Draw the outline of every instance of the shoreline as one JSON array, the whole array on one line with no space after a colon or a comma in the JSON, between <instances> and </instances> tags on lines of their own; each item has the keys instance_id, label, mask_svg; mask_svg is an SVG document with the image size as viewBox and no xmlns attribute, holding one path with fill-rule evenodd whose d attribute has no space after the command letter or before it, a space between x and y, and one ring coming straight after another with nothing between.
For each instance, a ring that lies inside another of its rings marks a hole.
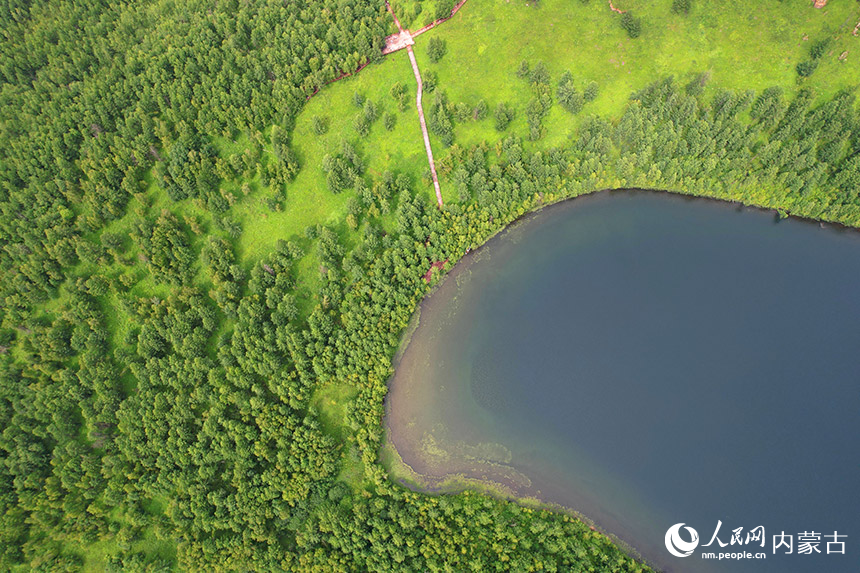
<instances>
[{"instance_id":1,"label":"shoreline","mask_svg":"<svg viewBox=\"0 0 860 573\"><path fill-rule=\"evenodd\" d=\"M477 460L478 467L463 471L456 470L441 476L426 475L416 470L404 460L391 438L393 420L390 400L394 375L386 383L388 390L384 399L383 444L379 454L379 461L393 482L412 490L434 495L455 494L472 491L515 502L527 507L559 512L579 520L610 539L626 553L652 567L657 565L645 559L637 549L611 530L600 526L594 519L574 508L554 502L542 497L542 492L532 487L530 480L514 466L491 460ZM740 212L748 210L774 215L773 225L788 219L860 237L860 229L827 219L796 215L786 210L742 201L670 190L639 188L614 188L597 190L570 197L565 197L540 204L518 217L454 260L418 304L407 327L401 336L392 364L393 371L397 370L419 324L421 314L429 300L449 279L466 270L493 241L516 229L519 225L539 215L547 208L560 207L583 197L610 198L614 195L647 194L667 198L681 197L688 202L703 201ZM522 476L529 483L513 478L511 474Z\"/></svg>"},{"instance_id":2,"label":"shoreline","mask_svg":"<svg viewBox=\"0 0 860 573\"><path fill-rule=\"evenodd\" d=\"M429 495L456 495L468 492L473 492L504 500L511 501L528 508L536 510L545 510L561 514L580 521L586 525L593 531L606 537L629 556L657 570L656 565L650 562L632 545L614 533L601 526L592 518L573 508L532 495L523 491L519 491L516 485L509 485L495 479L473 477L462 473L452 473L440 478L424 475L414 470L402 457L394 444L387 440L380 453L380 463L392 481L402 487Z\"/></svg>"},{"instance_id":3,"label":"shoreline","mask_svg":"<svg viewBox=\"0 0 860 573\"><path fill-rule=\"evenodd\" d=\"M828 218L819 218L798 214L787 209L734 199L667 189L659 189L643 187L619 187L617 188L603 188L585 192L578 195L569 195L538 203L530 209L490 235L480 244L471 246L466 252L456 258L449 258L446 263L449 268L440 267L440 273L432 273L437 279L430 290L423 297L413 312L419 314L424 303L439 287L459 263L468 257L473 257L491 242L502 234L513 229L526 220L544 211L578 199L623 194L649 194L682 198L692 202L699 201L710 203L716 206L734 207L738 210L748 210L773 214L775 222L791 220L807 224L814 224L820 228L860 235L860 224L856 227ZM405 348L403 337L401 337L392 364L395 369Z\"/></svg>"}]
</instances>

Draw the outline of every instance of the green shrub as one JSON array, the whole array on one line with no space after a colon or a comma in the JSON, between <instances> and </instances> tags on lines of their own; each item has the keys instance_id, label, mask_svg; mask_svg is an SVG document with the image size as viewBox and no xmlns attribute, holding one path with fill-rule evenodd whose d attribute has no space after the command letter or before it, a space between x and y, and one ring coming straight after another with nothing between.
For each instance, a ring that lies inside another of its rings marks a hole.
<instances>
[{"instance_id":1,"label":"green shrub","mask_svg":"<svg viewBox=\"0 0 860 573\"><path fill-rule=\"evenodd\" d=\"M423 73L422 78L423 90L428 93L432 92L436 89L438 82L438 75L434 72L430 71Z\"/></svg>"},{"instance_id":2,"label":"green shrub","mask_svg":"<svg viewBox=\"0 0 860 573\"><path fill-rule=\"evenodd\" d=\"M365 103L363 109L364 115L368 122L372 124L376 120L378 116L377 109L375 105L372 101L368 99Z\"/></svg>"},{"instance_id":3,"label":"green shrub","mask_svg":"<svg viewBox=\"0 0 860 573\"><path fill-rule=\"evenodd\" d=\"M430 39L427 49L427 53L429 58L432 63L437 63L442 59L447 52L447 43L443 40L435 37Z\"/></svg>"},{"instance_id":4,"label":"green shrub","mask_svg":"<svg viewBox=\"0 0 860 573\"><path fill-rule=\"evenodd\" d=\"M629 10L623 14L621 20L621 26L627 33L628 37L633 38L639 37L641 33L641 18L635 17L633 14L632 10Z\"/></svg>"},{"instance_id":5,"label":"green shrub","mask_svg":"<svg viewBox=\"0 0 860 573\"><path fill-rule=\"evenodd\" d=\"M392 98L397 102L398 108L401 111L405 111L408 105L408 92L405 86L400 82L396 82L392 86L389 92Z\"/></svg>"},{"instance_id":6,"label":"green shrub","mask_svg":"<svg viewBox=\"0 0 860 573\"><path fill-rule=\"evenodd\" d=\"M311 121L312 127L313 132L317 135L324 135L328 131L329 121L328 117L324 116L313 116Z\"/></svg>"},{"instance_id":7,"label":"green shrub","mask_svg":"<svg viewBox=\"0 0 860 573\"><path fill-rule=\"evenodd\" d=\"M560 79L557 91L558 102L569 112L575 114L582 110L584 103L584 96L577 90L573 84L573 80L570 72L565 72Z\"/></svg>"},{"instance_id":8,"label":"green shrub","mask_svg":"<svg viewBox=\"0 0 860 573\"><path fill-rule=\"evenodd\" d=\"M485 100L481 99L475 107L473 111L473 118L477 121L483 120L486 116L488 111L488 107Z\"/></svg>"},{"instance_id":9,"label":"green shrub","mask_svg":"<svg viewBox=\"0 0 860 573\"><path fill-rule=\"evenodd\" d=\"M817 60L824 56L829 48L831 44L831 39L830 37L814 42L810 48L810 55L813 60Z\"/></svg>"},{"instance_id":10,"label":"green shrub","mask_svg":"<svg viewBox=\"0 0 860 573\"><path fill-rule=\"evenodd\" d=\"M514 117L514 111L505 102L500 102L497 107L494 114L496 131L504 131L508 126Z\"/></svg>"},{"instance_id":11,"label":"green shrub","mask_svg":"<svg viewBox=\"0 0 860 573\"><path fill-rule=\"evenodd\" d=\"M352 124L354 129L360 136L365 137L369 134L370 127L370 123L367 119L366 115L362 112L355 116Z\"/></svg>"},{"instance_id":12,"label":"green shrub","mask_svg":"<svg viewBox=\"0 0 860 573\"><path fill-rule=\"evenodd\" d=\"M808 60L799 63L796 67L797 74L802 77L808 77L812 75L817 68L818 64L817 60Z\"/></svg>"},{"instance_id":13,"label":"green shrub","mask_svg":"<svg viewBox=\"0 0 860 573\"><path fill-rule=\"evenodd\" d=\"M524 79L529 76L530 69L529 65L527 61L523 60L519 65L516 71L517 77Z\"/></svg>"},{"instance_id":14,"label":"green shrub","mask_svg":"<svg viewBox=\"0 0 860 573\"><path fill-rule=\"evenodd\" d=\"M672 7L671 9L673 13L680 14L687 14L689 11L691 3L691 0L673 0Z\"/></svg>"},{"instance_id":15,"label":"green shrub","mask_svg":"<svg viewBox=\"0 0 860 573\"><path fill-rule=\"evenodd\" d=\"M598 97L599 93L599 86L597 82L591 81L586 87L583 93L583 98L586 103L593 101Z\"/></svg>"},{"instance_id":16,"label":"green shrub","mask_svg":"<svg viewBox=\"0 0 860 573\"><path fill-rule=\"evenodd\" d=\"M396 117L393 113L385 112L383 116L383 124L386 130L390 131L393 130L396 124Z\"/></svg>"}]
</instances>

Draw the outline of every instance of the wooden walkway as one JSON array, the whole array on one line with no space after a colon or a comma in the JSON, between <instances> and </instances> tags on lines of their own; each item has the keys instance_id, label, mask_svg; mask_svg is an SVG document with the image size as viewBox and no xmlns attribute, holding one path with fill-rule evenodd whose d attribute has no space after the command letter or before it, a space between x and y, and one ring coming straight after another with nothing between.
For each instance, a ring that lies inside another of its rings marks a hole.
<instances>
[{"instance_id":1,"label":"wooden walkway","mask_svg":"<svg viewBox=\"0 0 860 573\"><path fill-rule=\"evenodd\" d=\"M438 19L414 32L402 28L399 21L391 8L387 0L386 7L391 14L399 30L398 33L386 37L383 50L383 54L388 54L414 44L414 38L425 32L430 30L454 16L468 0L460 0L453 8L450 15L446 17Z\"/></svg>"},{"instance_id":2,"label":"wooden walkway","mask_svg":"<svg viewBox=\"0 0 860 573\"><path fill-rule=\"evenodd\" d=\"M404 30L390 5L388 0L385 1L386 6L400 32L386 38L386 49L391 39L391 46L402 44L400 47L384 53L389 53L406 47L417 85L416 104L427 156L438 205L440 209L444 206L431 146L422 105L423 83L414 53L412 35L408 30ZM438 20L427 27L421 29L416 35L447 19L448 18ZM467 1L462 0L452 11L452 16ZM408 42L404 39L408 38Z\"/></svg>"},{"instance_id":3,"label":"wooden walkway","mask_svg":"<svg viewBox=\"0 0 860 573\"><path fill-rule=\"evenodd\" d=\"M401 30L399 33L391 35L385 38L385 45L382 51L383 55L387 55L396 51L398 51L414 44L414 40L408 30Z\"/></svg>"},{"instance_id":4,"label":"wooden walkway","mask_svg":"<svg viewBox=\"0 0 860 573\"><path fill-rule=\"evenodd\" d=\"M431 146L422 105L423 83L413 49L415 37L452 18L468 0L460 0L453 8L449 16L437 20L421 28L414 33L404 29L391 7L388 0L384 4L391 15L399 31L385 38L385 45L382 50L383 56L406 48L417 83L417 92L416 103L427 156L439 209L444 206ZM344 73L324 84L326 85L357 73L371 62L367 61L352 73ZM318 93L319 87L306 98L309 99Z\"/></svg>"},{"instance_id":5,"label":"wooden walkway","mask_svg":"<svg viewBox=\"0 0 860 573\"><path fill-rule=\"evenodd\" d=\"M412 46L407 47L408 54L417 83L417 96L416 100L418 113L425 146L438 205L440 209L443 207L443 201L439 184L430 142L422 106L422 102L423 84Z\"/></svg>"}]
</instances>

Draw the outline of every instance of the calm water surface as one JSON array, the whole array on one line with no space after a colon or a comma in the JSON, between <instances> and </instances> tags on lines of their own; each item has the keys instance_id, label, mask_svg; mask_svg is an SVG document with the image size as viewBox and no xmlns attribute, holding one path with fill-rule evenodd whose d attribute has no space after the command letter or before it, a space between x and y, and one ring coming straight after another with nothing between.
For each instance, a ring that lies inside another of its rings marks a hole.
<instances>
[{"instance_id":1,"label":"calm water surface","mask_svg":"<svg viewBox=\"0 0 860 573\"><path fill-rule=\"evenodd\" d=\"M496 481L518 492L575 509L638 550L647 561L667 571L860 571L860 233L819 228L817 224L792 220L775 221L773 214L723 204L648 192L615 192L577 199L525 219L465 259L422 306L419 325L398 364L388 399L389 437L407 465L433 479L456 473ZM701 545L687 558L671 557L663 544L667 528L681 522L698 530ZM707 545L721 520L718 539L729 544L734 529L764 526L766 545ZM702 551L765 551L766 559L714 563L701 558ZM821 533L820 555L798 555L799 532ZM773 554L773 536L782 532L793 535L794 554ZM846 536L845 556L825 553L834 531Z\"/></svg>"}]
</instances>

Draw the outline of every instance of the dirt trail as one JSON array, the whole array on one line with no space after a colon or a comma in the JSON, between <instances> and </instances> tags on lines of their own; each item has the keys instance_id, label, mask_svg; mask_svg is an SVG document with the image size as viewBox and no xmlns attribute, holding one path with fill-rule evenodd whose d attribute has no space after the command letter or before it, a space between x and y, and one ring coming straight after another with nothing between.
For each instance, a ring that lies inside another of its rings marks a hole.
<instances>
[{"instance_id":1,"label":"dirt trail","mask_svg":"<svg viewBox=\"0 0 860 573\"><path fill-rule=\"evenodd\" d=\"M468 0L460 0L453 8L449 16L437 20L413 33L404 29L396 15L393 11L388 0L384 4L391 15L399 31L385 38L385 45L382 50L383 56L406 48L417 83L417 92L416 103L423 137L438 205L440 209L444 206L441 192L422 105L423 84L417 62L412 47L415 43L413 38L452 18ZM352 73L344 73L322 85L326 85L357 73L371 62L367 61ZM319 92L319 87L313 93L307 96L308 100Z\"/></svg>"},{"instance_id":2,"label":"dirt trail","mask_svg":"<svg viewBox=\"0 0 860 573\"><path fill-rule=\"evenodd\" d=\"M423 88L423 84L419 69L412 46L413 42L405 44L417 84L417 92L416 103L427 156L437 200L438 208L443 208L443 201L439 184L433 156L422 105ZM411 41L411 37L409 31L403 29L398 19L394 13L388 1L386 0L386 7L400 31L396 36L402 36L405 34ZM462 0L457 9L467 0Z\"/></svg>"},{"instance_id":3,"label":"dirt trail","mask_svg":"<svg viewBox=\"0 0 860 573\"><path fill-rule=\"evenodd\" d=\"M443 207L443 201L439 184L428 133L422 106L423 83L412 46L410 44L407 49L408 54L417 83L417 92L416 103L427 156L430 168L438 205L440 209Z\"/></svg>"}]
</instances>

